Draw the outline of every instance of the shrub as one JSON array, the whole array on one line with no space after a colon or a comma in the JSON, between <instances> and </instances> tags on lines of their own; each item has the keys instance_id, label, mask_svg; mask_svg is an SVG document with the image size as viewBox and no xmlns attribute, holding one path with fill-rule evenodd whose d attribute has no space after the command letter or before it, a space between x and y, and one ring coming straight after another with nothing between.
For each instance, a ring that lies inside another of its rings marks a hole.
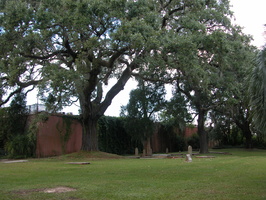
<instances>
[{"instance_id":1,"label":"shrub","mask_svg":"<svg viewBox=\"0 0 266 200\"><path fill-rule=\"evenodd\" d=\"M188 145L192 146L193 149L199 149L200 147L199 137L198 134L193 134L192 136L186 139Z\"/></svg>"},{"instance_id":2,"label":"shrub","mask_svg":"<svg viewBox=\"0 0 266 200\"><path fill-rule=\"evenodd\" d=\"M186 146L185 140L183 136L177 135L176 136L175 140L176 142L175 147L176 145L176 151L184 151Z\"/></svg>"},{"instance_id":3,"label":"shrub","mask_svg":"<svg viewBox=\"0 0 266 200\"><path fill-rule=\"evenodd\" d=\"M141 144L138 142L132 139L132 138L127 132L124 127L124 122L126 121L122 118L102 116L104 117L101 117L98 123L99 144L99 148L100 150L105 152L123 155L124 154L130 154L134 153L135 146L136 147L141 148Z\"/></svg>"},{"instance_id":4,"label":"shrub","mask_svg":"<svg viewBox=\"0 0 266 200\"><path fill-rule=\"evenodd\" d=\"M11 158L22 158L31 157L34 155L35 145L34 141L31 140L28 135L15 135L6 143L6 147L5 147L8 153L8 156Z\"/></svg>"}]
</instances>

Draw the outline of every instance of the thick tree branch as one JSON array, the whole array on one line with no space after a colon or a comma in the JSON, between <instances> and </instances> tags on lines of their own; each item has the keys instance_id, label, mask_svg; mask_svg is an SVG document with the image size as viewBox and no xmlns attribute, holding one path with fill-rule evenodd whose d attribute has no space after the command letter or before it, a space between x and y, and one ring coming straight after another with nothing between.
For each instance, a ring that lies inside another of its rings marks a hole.
<instances>
[{"instance_id":1,"label":"thick tree branch","mask_svg":"<svg viewBox=\"0 0 266 200\"><path fill-rule=\"evenodd\" d=\"M168 14L164 16L162 20L162 24L161 28L165 28L167 24L167 20L169 20L170 16L171 16L175 13L179 11L181 11L185 9L185 5L184 5L180 7L169 11L169 13L166 13Z\"/></svg>"},{"instance_id":2,"label":"thick tree branch","mask_svg":"<svg viewBox=\"0 0 266 200\"><path fill-rule=\"evenodd\" d=\"M30 81L25 83L21 82L18 82L17 84L19 87L9 94L5 100L3 102L1 99L0 106L0 107L9 102L10 100L14 95L22 92L22 90L28 87L33 85L33 86L37 85L40 81L40 80L38 81ZM27 93L30 91L25 92ZM32 90L31 88L30 90Z\"/></svg>"},{"instance_id":3,"label":"thick tree branch","mask_svg":"<svg viewBox=\"0 0 266 200\"><path fill-rule=\"evenodd\" d=\"M106 110L111 104L113 99L119 92L123 90L125 85L130 78L133 70L137 67L136 66L134 63L131 63L123 72L121 76L117 82L109 91L106 95L105 99L104 100L101 104L99 108L99 112L97 112L99 116L103 115Z\"/></svg>"},{"instance_id":4,"label":"thick tree branch","mask_svg":"<svg viewBox=\"0 0 266 200\"><path fill-rule=\"evenodd\" d=\"M97 94L95 95L97 95L94 101L93 100L93 104L100 104L101 100L102 100L103 94L102 84L100 83L98 83L97 88Z\"/></svg>"}]
</instances>

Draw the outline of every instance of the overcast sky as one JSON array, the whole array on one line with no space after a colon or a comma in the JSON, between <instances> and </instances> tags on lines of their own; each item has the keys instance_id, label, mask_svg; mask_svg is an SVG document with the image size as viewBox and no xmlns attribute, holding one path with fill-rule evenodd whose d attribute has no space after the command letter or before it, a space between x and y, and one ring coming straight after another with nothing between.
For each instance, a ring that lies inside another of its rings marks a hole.
<instances>
[{"instance_id":1,"label":"overcast sky","mask_svg":"<svg viewBox=\"0 0 266 200\"><path fill-rule=\"evenodd\" d=\"M244 28L243 31L244 33L249 34L253 36L254 40L252 44L260 48L261 47L265 44L265 37L263 34L266 29L264 29L264 24L266 24L266 0L230 0L232 7L232 11L234 12L235 20L234 22Z\"/></svg>"}]
</instances>

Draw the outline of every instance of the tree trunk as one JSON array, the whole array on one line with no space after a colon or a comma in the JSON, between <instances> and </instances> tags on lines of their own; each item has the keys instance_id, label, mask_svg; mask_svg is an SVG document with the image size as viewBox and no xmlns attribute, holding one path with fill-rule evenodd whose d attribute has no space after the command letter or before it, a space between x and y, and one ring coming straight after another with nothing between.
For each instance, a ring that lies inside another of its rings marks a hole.
<instances>
[{"instance_id":1,"label":"tree trunk","mask_svg":"<svg viewBox=\"0 0 266 200\"><path fill-rule=\"evenodd\" d=\"M108 107L112 102L113 98L122 90L123 90L125 85L131 76L132 69L134 68L133 61L123 72L121 76L117 82L107 93L103 101L102 100L102 91L101 84L98 83L98 71L94 75L91 71L90 75L93 77L83 87L79 89L82 91L79 95L80 107L81 105L82 119L83 132L82 139L82 145L81 150L90 151L99 151L98 144L97 123L99 118L104 115L104 113ZM97 84L97 97L91 102L93 92L96 88Z\"/></svg>"},{"instance_id":2,"label":"tree trunk","mask_svg":"<svg viewBox=\"0 0 266 200\"><path fill-rule=\"evenodd\" d=\"M253 147L252 136L250 131L248 131L244 133L246 140L246 141L245 145L247 149L252 149Z\"/></svg>"},{"instance_id":3,"label":"tree trunk","mask_svg":"<svg viewBox=\"0 0 266 200\"><path fill-rule=\"evenodd\" d=\"M90 118L88 119L83 119L83 123L82 121L83 126L82 143L82 145L81 150L88 151L98 151L98 139L97 128L98 118L94 119L90 119Z\"/></svg>"},{"instance_id":4,"label":"tree trunk","mask_svg":"<svg viewBox=\"0 0 266 200\"><path fill-rule=\"evenodd\" d=\"M250 130L249 124L246 122L244 128L245 129L242 129L244 135L246 139L246 141L245 145L247 149L249 149L253 148L252 135L251 131Z\"/></svg>"},{"instance_id":5,"label":"tree trunk","mask_svg":"<svg viewBox=\"0 0 266 200\"><path fill-rule=\"evenodd\" d=\"M237 120L235 121L236 125L240 128L246 140L245 145L246 148L249 149L253 148L252 139L252 133L250 129L250 124L249 120L243 118L242 120Z\"/></svg>"},{"instance_id":6,"label":"tree trunk","mask_svg":"<svg viewBox=\"0 0 266 200\"><path fill-rule=\"evenodd\" d=\"M151 138L150 137L146 138L148 139L142 140L143 150L145 150L143 154L143 156L151 156L152 155L151 142Z\"/></svg>"},{"instance_id":7,"label":"tree trunk","mask_svg":"<svg viewBox=\"0 0 266 200\"><path fill-rule=\"evenodd\" d=\"M204 125L205 123L205 111L201 109L198 109L198 131L200 143L200 153L205 154L205 153L209 153L208 148L208 142L207 131L206 133Z\"/></svg>"}]
</instances>

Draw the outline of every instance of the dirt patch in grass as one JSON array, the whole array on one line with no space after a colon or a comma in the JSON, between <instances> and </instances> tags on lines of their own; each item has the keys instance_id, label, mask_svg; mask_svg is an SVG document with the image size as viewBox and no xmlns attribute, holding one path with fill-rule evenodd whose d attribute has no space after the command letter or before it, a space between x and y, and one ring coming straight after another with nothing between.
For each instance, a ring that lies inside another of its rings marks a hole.
<instances>
[{"instance_id":1,"label":"dirt patch in grass","mask_svg":"<svg viewBox=\"0 0 266 200\"><path fill-rule=\"evenodd\" d=\"M60 156L59 155L59 159L73 159L71 160L78 159L88 159L92 160L105 159L120 159L125 158L125 157L114 154L108 153L98 151L94 152L81 151L77 152Z\"/></svg>"},{"instance_id":2,"label":"dirt patch in grass","mask_svg":"<svg viewBox=\"0 0 266 200\"><path fill-rule=\"evenodd\" d=\"M76 191L76 189L68 187L56 187L54 188L49 188L42 191L45 193L64 193L65 192Z\"/></svg>"},{"instance_id":3,"label":"dirt patch in grass","mask_svg":"<svg viewBox=\"0 0 266 200\"><path fill-rule=\"evenodd\" d=\"M51 193L63 193L67 192L76 191L76 189L68 187L62 186L58 186L60 187L48 188L34 189L22 190L16 191L13 193L21 195L25 195L36 192Z\"/></svg>"},{"instance_id":4,"label":"dirt patch in grass","mask_svg":"<svg viewBox=\"0 0 266 200\"><path fill-rule=\"evenodd\" d=\"M40 192L44 190L45 189L30 189L26 190L22 190L14 191L15 194L21 195L25 195L36 192Z\"/></svg>"}]
</instances>

